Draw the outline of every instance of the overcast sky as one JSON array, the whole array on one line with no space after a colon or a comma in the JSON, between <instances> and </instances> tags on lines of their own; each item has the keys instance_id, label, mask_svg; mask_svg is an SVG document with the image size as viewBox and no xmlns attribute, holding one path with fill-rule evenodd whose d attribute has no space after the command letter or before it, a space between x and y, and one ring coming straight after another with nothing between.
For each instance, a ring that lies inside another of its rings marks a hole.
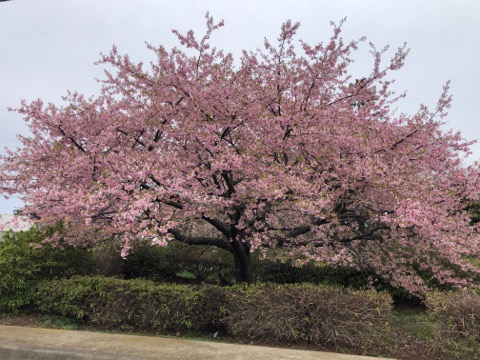
<instances>
[{"instance_id":1,"label":"overcast sky","mask_svg":"<svg viewBox=\"0 0 480 360\"><path fill-rule=\"evenodd\" d=\"M421 102L434 108L442 86L447 80L451 80L454 100L445 128L458 130L468 139L480 139L480 4L479 0L255 0L228 1L224 0L14 0L0 3L0 153L4 153L3 147L17 147L16 134L29 134L20 115L7 111L7 107L17 107L20 99L33 100L38 98L61 105L60 97L68 90L76 90L87 95L99 94L99 84L93 79L102 77L102 67L92 65L101 52L108 52L115 43L121 53L127 53L135 60L152 60L153 56L145 46L145 42L169 48L178 45L171 29L175 28L182 32L192 29L201 35L205 28L204 15L208 10L217 20L225 19L225 27L213 35L212 43L238 56L242 49L253 50L262 46L264 37L275 39L283 22L288 19L302 23L297 37L312 43L328 40L331 34L330 21L338 22L347 16L343 34L345 40L355 39L364 35L379 48L390 43L392 50L406 42L411 51L405 67L397 73L395 89L399 92L407 91L407 98L398 104L401 112L414 113ZM368 72L371 61L367 47L356 55L355 70L361 77L362 71ZM18 199L0 200L0 213L10 213L22 204ZM470 162L480 157L480 145L474 145Z\"/></svg>"}]
</instances>

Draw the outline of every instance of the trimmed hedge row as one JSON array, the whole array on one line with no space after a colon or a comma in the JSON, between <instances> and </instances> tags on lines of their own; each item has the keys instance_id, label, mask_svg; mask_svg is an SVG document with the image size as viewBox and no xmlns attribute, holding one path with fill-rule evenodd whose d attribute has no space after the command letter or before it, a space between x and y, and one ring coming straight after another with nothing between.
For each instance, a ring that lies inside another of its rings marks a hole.
<instances>
[{"instance_id":1,"label":"trimmed hedge row","mask_svg":"<svg viewBox=\"0 0 480 360\"><path fill-rule=\"evenodd\" d=\"M277 285L255 286L228 291L227 296L225 322L230 333L235 336L248 339L284 343L308 342L320 345L335 345L336 347L365 348L371 343L376 343L379 337L384 333L389 320L392 301L390 294L371 291L356 291L338 287L306 285Z\"/></svg>"},{"instance_id":2,"label":"trimmed hedge row","mask_svg":"<svg viewBox=\"0 0 480 360\"><path fill-rule=\"evenodd\" d=\"M37 294L36 305L39 310L48 313L81 320L104 329L136 330L160 333L165 332L208 331L217 330L221 315L220 288L216 287L196 287L184 285L156 284L152 281L140 279L124 280L99 276L91 277L87 276L51 281L41 285Z\"/></svg>"},{"instance_id":3,"label":"trimmed hedge row","mask_svg":"<svg viewBox=\"0 0 480 360\"><path fill-rule=\"evenodd\" d=\"M160 333L196 332L205 333L218 332L251 341L265 340L286 343L309 342L320 345L358 347L365 347L380 336L389 320L391 297L387 294L368 291L356 291L335 287L304 285L272 285L220 287L216 286L193 286L166 284L156 284L150 281L138 279L128 280L100 277L73 277L75 278L51 281L40 286L36 301L38 309L44 312L82 320L101 328L110 329L132 329Z\"/></svg>"}]
</instances>

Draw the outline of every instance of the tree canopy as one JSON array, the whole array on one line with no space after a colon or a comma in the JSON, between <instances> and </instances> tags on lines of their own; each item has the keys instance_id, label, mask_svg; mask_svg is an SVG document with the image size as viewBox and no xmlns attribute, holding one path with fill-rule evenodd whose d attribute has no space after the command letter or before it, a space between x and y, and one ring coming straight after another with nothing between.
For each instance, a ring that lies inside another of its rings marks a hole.
<instances>
[{"instance_id":1,"label":"tree canopy","mask_svg":"<svg viewBox=\"0 0 480 360\"><path fill-rule=\"evenodd\" d=\"M210 45L210 34L222 25L207 15L207 33L199 40L191 30L185 36L174 30L183 49L148 46L158 58L148 66L134 62L114 48L97 62L107 66L100 96L87 98L76 92L66 94L64 106L24 101L18 110L28 123L32 134L21 138L23 146L1 157L0 186L5 194L22 193L26 205L22 213L39 215L41 223L52 224L61 219L70 230L70 243L95 242L108 235L123 239L126 254L135 238L148 238L162 246L175 239L186 243L216 246L233 253L239 281L252 281L249 254L255 250L266 251L277 248L297 260L307 259L368 269L413 293L425 290L427 285L420 275L428 272L438 283L460 286L470 285L469 275L480 271L468 260L479 255L477 227L471 225L465 202L478 200L479 167L461 165L470 145L459 133L442 131L441 124L451 101L447 82L433 111L423 105L412 115L394 112L399 97L391 91L391 73L401 68L409 51L403 45L385 62L386 49L378 50L371 44L372 70L359 80L348 73L353 53L366 39L345 42L341 36L341 25L333 25L333 34L327 42L311 45L294 39L300 24L286 21L275 44L265 39L263 50L244 52L239 59Z\"/></svg>"}]
</instances>

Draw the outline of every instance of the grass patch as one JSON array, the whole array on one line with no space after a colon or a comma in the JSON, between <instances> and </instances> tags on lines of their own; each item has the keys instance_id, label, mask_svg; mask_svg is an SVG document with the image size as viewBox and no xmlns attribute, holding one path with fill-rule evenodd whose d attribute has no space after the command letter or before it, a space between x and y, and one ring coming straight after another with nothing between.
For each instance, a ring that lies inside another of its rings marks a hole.
<instances>
[{"instance_id":1,"label":"grass patch","mask_svg":"<svg viewBox=\"0 0 480 360\"><path fill-rule=\"evenodd\" d=\"M421 359L429 360L433 359L438 360L480 360L480 343L467 339L458 338L454 339L444 336L439 331L439 325L438 320L434 314L422 307L405 307L392 310L391 325L391 339L388 345L389 349L384 350L372 355L382 355L386 357L393 357L400 360Z\"/></svg>"},{"instance_id":2,"label":"grass patch","mask_svg":"<svg viewBox=\"0 0 480 360\"><path fill-rule=\"evenodd\" d=\"M393 309L392 316L391 328L394 333L405 334L418 341L425 342L432 338L434 334L436 325L434 316L421 307L414 307L410 308Z\"/></svg>"},{"instance_id":3,"label":"grass patch","mask_svg":"<svg viewBox=\"0 0 480 360\"><path fill-rule=\"evenodd\" d=\"M81 328L83 324L78 320L62 316L58 316L52 315L54 316L44 316L41 323L43 327L59 329L68 330L77 330Z\"/></svg>"}]
</instances>

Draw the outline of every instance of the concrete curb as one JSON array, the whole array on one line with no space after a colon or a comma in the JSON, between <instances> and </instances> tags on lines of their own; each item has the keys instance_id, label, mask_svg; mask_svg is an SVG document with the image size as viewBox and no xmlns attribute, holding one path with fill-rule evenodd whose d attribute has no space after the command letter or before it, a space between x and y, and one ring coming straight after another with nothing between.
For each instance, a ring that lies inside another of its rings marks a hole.
<instances>
[{"instance_id":1,"label":"concrete curb","mask_svg":"<svg viewBox=\"0 0 480 360\"><path fill-rule=\"evenodd\" d=\"M279 360L373 360L378 358L332 353L274 348L258 346L240 345L146 336L98 333L82 331L45 329L41 328L28 328L12 326L0 326L0 360L58 360L81 359L130 360L151 359L174 360L258 360L274 359Z\"/></svg>"}]
</instances>

